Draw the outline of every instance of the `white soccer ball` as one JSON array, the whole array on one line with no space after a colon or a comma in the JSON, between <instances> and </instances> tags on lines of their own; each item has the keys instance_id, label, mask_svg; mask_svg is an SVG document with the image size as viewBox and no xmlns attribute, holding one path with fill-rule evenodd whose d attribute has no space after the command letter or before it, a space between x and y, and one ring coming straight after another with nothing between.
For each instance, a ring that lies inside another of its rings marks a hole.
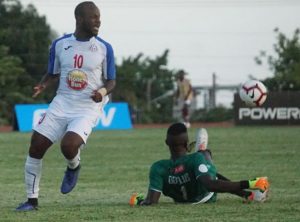
<instances>
[{"instance_id":1,"label":"white soccer ball","mask_svg":"<svg viewBox=\"0 0 300 222\"><path fill-rule=\"evenodd\" d=\"M252 107L256 106L257 107L262 105L265 101L267 97L267 89L263 83L257 80L250 80L241 85L239 93L241 100L244 101L247 106L251 106Z\"/></svg>"}]
</instances>

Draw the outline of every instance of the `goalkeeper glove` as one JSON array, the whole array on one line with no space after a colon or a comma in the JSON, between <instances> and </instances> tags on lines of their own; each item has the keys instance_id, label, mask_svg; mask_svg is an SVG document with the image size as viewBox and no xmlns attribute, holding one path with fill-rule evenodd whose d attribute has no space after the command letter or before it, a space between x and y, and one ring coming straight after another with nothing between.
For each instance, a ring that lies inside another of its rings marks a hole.
<instances>
[{"instance_id":1,"label":"goalkeeper glove","mask_svg":"<svg viewBox=\"0 0 300 222\"><path fill-rule=\"evenodd\" d=\"M261 190L259 191L263 192L265 191L268 190L269 186L270 186L268 180L268 178L266 177L259 177L248 181L249 183L249 189L257 190Z\"/></svg>"},{"instance_id":2,"label":"goalkeeper glove","mask_svg":"<svg viewBox=\"0 0 300 222\"><path fill-rule=\"evenodd\" d=\"M138 193L133 193L135 194L132 194L129 201L129 205L133 207L133 206L140 205L143 200L144 200L144 196L143 195Z\"/></svg>"}]
</instances>

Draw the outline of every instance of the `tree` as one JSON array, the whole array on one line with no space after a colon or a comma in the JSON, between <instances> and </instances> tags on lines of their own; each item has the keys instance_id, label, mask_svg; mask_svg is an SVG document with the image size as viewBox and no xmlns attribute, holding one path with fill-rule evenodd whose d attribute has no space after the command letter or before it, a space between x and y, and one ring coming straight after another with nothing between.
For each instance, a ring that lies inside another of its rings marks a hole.
<instances>
[{"instance_id":1,"label":"tree","mask_svg":"<svg viewBox=\"0 0 300 222\"><path fill-rule=\"evenodd\" d=\"M274 73L274 77L265 79L264 82L270 91L283 91L288 90L292 91L296 90L300 90L300 45L299 38L300 30L296 29L291 39L290 39L276 28L275 30L274 30L277 36L277 42L274 46L276 56L267 56L265 52L261 52L259 56L255 58L257 64L262 65L264 59L267 59L270 69Z\"/></svg>"},{"instance_id":2,"label":"tree","mask_svg":"<svg viewBox=\"0 0 300 222\"><path fill-rule=\"evenodd\" d=\"M118 79L117 86L113 94L113 101L125 101L129 103L131 109L138 113L138 121L143 122L167 122L172 120L172 100L168 98L156 102L155 98L159 97L169 91L174 89L174 71L166 69L167 62L167 58L169 51L165 50L162 55L152 59L148 57L144 58L142 53L133 58L131 57L123 60L121 64L117 66Z\"/></svg>"},{"instance_id":3,"label":"tree","mask_svg":"<svg viewBox=\"0 0 300 222\"><path fill-rule=\"evenodd\" d=\"M54 34L47 23L44 16L39 16L33 5L30 5L26 8L23 7L18 0L0 0L0 37L1 41L0 52L0 85L1 89L0 96L1 99L0 104L0 118L2 122L11 124L13 119L13 109L15 104L21 103L47 102L52 98L52 94L43 94L38 100L34 100L31 98L33 86L40 80L41 76L45 73L47 66L48 49Z\"/></svg>"},{"instance_id":4,"label":"tree","mask_svg":"<svg viewBox=\"0 0 300 222\"><path fill-rule=\"evenodd\" d=\"M34 79L35 81L39 81L41 77L46 71L49 45L55 34L51 30L49 25L47 24L45 16L40 16L34 6L29 4L27 8L24 8L18 0L0 0L0 36L2 45L6 45L9 49L9 54L21 58L25 69Z\"/></svg>"},{"instance_id":5,"label":"tree","mask_svg":"<svg viewBox=\"0 0 300 222\"><path fill-rule=\"evenodd\" d=\"M8 48L4 46L0 46L0 107L0 125L5 124L12 123L13 117L13 112L14 104L19 103L32 103L33 99L26 94L30 90L31 92L30 83L32 82L32 78L28 75L27 75L25 70L22 66L22 62L20 58L13 56L8 56Z\"/></svg>"}]
</instances>

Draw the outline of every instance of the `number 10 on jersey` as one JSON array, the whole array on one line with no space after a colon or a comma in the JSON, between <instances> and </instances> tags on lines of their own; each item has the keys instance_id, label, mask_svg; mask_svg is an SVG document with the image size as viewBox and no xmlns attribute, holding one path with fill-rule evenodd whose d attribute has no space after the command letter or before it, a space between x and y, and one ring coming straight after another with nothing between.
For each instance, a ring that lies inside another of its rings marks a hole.
<instances>
[{"instance_id":1,"label":"number 10 on jersey","mask_svg":"<svg viewBox=\"0 0 300 222\"><path fill-rule=\"evenodd\" d=\"M74 68L81 68L83 64L83 55L79 55L77 54L73 57L74 61Z\"/></svg>"}]
</instances>

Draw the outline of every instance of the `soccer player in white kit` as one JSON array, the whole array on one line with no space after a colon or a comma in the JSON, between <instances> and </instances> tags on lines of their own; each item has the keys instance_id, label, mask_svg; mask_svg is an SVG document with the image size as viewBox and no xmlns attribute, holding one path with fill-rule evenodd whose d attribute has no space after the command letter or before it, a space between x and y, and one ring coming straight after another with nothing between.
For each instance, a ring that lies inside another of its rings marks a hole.
<instances>
[{"instance_id":1,"label":"soccer player in white kit","mask_svg":"<svg viewBox=\"0 0 300 222\"><path fill-rule=\"evenodd\" d=\"M34 91L33 98L39 94L52 82L59 79L59 85L57 92L46 113L34 129L32 136L28 155L25 164L25 181L28 200L16 208L17 211L27 211L36 210L38 205L39 187L42 168L42 159L48 148L57 141L61 139L61 150L67 162L67 167L64 178L61 185L61 192L65 194L69 193L75 186L77 181L80 169L80 147L86 143L88 137L92 131L92 128L97 125L101 113L104 106L108 101L108 94L112 92L116 84L116 75L113 50L110 44L106 42L97 36L101 22L100 21L100 12L97 6L91 1L86 1L77 5L75 9L76 29L74 33L66 35L54 41L51 45L48 64L48 71L39 84L34 87Z\"/></svg>"}]
</instances>

